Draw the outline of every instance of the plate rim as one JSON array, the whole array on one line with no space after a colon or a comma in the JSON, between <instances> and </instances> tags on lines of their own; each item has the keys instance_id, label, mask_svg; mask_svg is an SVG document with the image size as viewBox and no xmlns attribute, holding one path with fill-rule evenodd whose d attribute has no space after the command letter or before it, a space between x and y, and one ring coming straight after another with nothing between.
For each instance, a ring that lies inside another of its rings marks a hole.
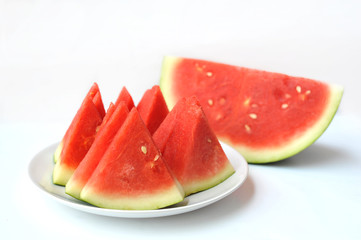
<instances>
[{"instance_id":1,"label":"plate rim","mask_svg":"<svg viewBox=\"0 0 361 240\"><path fill-rule=\"evenodd\" d=\"M64 189L64 196L49 191L39 182L36 179L33 172L33 168L38 167L35 163L45 161L43 154L44 155L50 154L47 152L54 152L59 142L47 146L37 153L28 164L28 174L31 180L37 187L42 192L53 199L54 199L62 204L77 210L98 215L125 218L148 218L161 217L175 215L193 211L205 207L222 199L229 195L239 188L244 183L248 176L249 172L248 163L241 154L227 144L222 142L220 142L224 151L235 169L235 172L227 179L215 186L200 193L210 191L215 187L227 183L230 179L238 177L236 183L216 196L188 205L150 210L123 210L100 208L74 198L74 201L70 201L65 197L72 197L65 194L65 187L55 185L51 182L50 184L55 188L59 187ZM237 154L237 164L234 159L230 159L229 155L229 151L234 151L230 154ZM193 196L196 196L199 192L186 197L183 201L186 201ZM52 156L49 156L49 161L53 161Z\"/></svg>"}]
</instances>

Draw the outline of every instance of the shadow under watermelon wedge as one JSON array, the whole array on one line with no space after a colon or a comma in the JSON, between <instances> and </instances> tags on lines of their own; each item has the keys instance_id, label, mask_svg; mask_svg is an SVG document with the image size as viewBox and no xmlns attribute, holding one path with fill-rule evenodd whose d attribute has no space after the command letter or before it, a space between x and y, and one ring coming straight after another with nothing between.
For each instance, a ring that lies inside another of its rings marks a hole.
<instances>
[{"instance_id":1,"label":"shadow under watermelon wedge","mask_svg":"<svg viewBox=\"0 0 361 240\"><path fill-rule=\"evenodd\" d=\"M301 77L295 77L282 74L194 59L166 56L163 62L160 87L170 110L180 98L195 95L199 100L209 121L211 126L220 140L230 145L240 152L249 163L264 163L278 161L292 156L306 148L319 138L331 122L339 106L343 93L343 87Z\"/></svg>"}]
</instances>

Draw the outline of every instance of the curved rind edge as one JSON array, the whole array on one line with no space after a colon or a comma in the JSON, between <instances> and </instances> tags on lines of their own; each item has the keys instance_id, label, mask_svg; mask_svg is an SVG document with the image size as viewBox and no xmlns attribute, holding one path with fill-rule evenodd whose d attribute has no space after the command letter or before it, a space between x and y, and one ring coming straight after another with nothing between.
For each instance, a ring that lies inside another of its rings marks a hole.
<instances>
[{"instance_id":1,"label":"curved rind edge","mask_svg":"<svg viewBox=\"0 0 361 240\"><path fill-rule=\"evenodd\" d=\"M276 162L290 157L302 151L314 143L325 131L334 118L339 106L343 95L344 89L342 86L334 84L328 84L330 91L330 95L328 105L325 109L324 113L314 125L301 136L295 138L295 140L280 148L258 149L253 149L247 146L232 143L227 137L217 135L219 140L227 144L236 150L245 158L248 163L253 163L258 164ZM163 60L160 82L160 86L168 107L170 110L175 105L176 101L172 89L172 73L177 63L181 61L183 58L171 56L165 56Z\"/></svg>"},{"instance_id":2,"label":"curved rind edge","mask_svg":"<svg viewBox=\"0 0 361 240\"><path fill-rule=\"evenodd\" d=\"M231 164L228 159L228 162L222 170L220 171L215 175L209 178L207 178L201 181L198 181L192 184L189 184L184 188L187 189L186 194L186 196L202 191L209 189L221 183L227 179L235 173L235 170L232 164Z\"/></svg>"},{"instance_id":3,"label":"curved rind edge","mask_svg":"<svg viewBox=\"0 0 361 240\"><path fill-rule=\"evenodd\" d=\"M264 149L260 150L233 144L226 138L220 136L220 140L223 141L233 147L244 156L248 163L269 163L278 161L283 160L292 156L302 151L314 143L325 131L329 125L332 121L337 111L343 95L343 87L338 85L329 84L330 90L330 95L327 108L325 108L324 113L317 122L310 128L300 136L295 138L294 141L290 142L286 145L284 147L275 149L276 148Z\"/></svg>"}]
</instances>

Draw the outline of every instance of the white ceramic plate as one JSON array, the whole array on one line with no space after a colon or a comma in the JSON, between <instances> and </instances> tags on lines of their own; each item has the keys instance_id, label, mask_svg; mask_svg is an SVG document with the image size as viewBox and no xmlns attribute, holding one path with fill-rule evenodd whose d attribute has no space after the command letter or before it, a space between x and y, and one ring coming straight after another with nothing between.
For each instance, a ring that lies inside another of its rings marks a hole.
<instances>
[{"instance_id":1,"label":"white ceramic plate","mask_svg":"<svg viewBox=\"0 0 361 240\"><path fill-rule=\"evenodd\" d=\"M107 209L96 207L76 199L66 194L64 187L52 184L52 172L54 164L53 159L53 154L58 144L53 144L40 152L32 159L28 168L30 177L35 184L49 196L63 204L82 211L100 215L116 217L133 218L148 218L174 215L192 211L206 206L220 200L233 192L240 187L247 177L248 173L248 164L240 154L230 147L228 145L222 144L224 151L234 167L236 171L233 175L223 182L216 186L207 190L189 196L179 203L165 208L154 210L121 210Z\"/></svg>"}]
</instances>

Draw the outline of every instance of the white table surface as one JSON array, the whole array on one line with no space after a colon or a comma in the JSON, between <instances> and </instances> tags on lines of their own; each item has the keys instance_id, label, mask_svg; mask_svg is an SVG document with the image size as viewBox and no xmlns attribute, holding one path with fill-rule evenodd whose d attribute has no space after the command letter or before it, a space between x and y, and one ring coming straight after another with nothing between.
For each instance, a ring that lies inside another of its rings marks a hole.
<instances>
[{"instance_id":1,"label":"white table surface","mask_svg":"<svg viewBox=\"0 0 361 240\"><path fill-rule=\"evenodd\" d=\"M359 1L180 1L176 3L169 1L0 1L0 150L2 191L0 209L0 239L23 239L30 236L39 239L205 239L231 238L236 239L361 239L361 126L360 90L361 44L361 5ZM194 57L312 78L343 85L345 93L337 115L327 130L313 145L290 159L267 165L249 165L249 177L238 190L221 201L199 210L175 216L149 219L129 219L106 217L84 213L60 204L39 191L28 177L27 168L34 155L49 145L61 139L84 95L94 81L98 82L106 105L114 101L122 86L126 86L136 102L147 88L158 83L163 55Z\"/></svg>"}]
</instances>

